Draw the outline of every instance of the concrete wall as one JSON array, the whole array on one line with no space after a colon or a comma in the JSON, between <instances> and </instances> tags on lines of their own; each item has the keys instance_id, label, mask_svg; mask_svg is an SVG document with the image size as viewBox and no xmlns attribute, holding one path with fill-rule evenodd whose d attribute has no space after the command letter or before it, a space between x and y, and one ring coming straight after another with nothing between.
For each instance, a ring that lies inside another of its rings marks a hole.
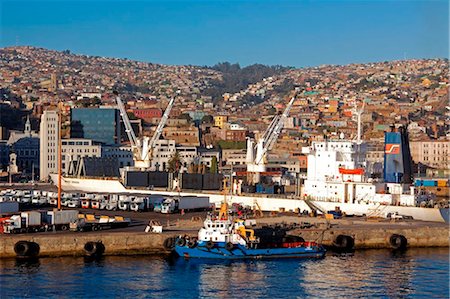
<instances>
[{"instance_id":1,"label":"concrete wall","mask_svg":"<svg viewBox=\"0 0 450 299\"><path fill-rule=\"evenodd\" d=\"M84 255L84 245L90 241L102 241L105 247L105 255L153 254L166 252L162 244L166 238L176 235L172 234L156 234L122 232L110 233L103 233L89 233L43 234L5 235L0 235L0 258L11 257L15 257L14 247L15 243L21 240L35 242L39 244L40 248L40 252L39 256L80 256Z\"/></svg>"},{"instance_id":2,"label":"concrete wall","mask_svg":"<svg viewBox=\"0 0 450 299\"><path fill-rule=\"evenodd\" d=\"M356 229L352 228L346 229L316 230L292 230L290 234L302 236L305 240L316 241L325 245L331 246L338 235L342 234L352 236L355 241L355 249L366 249L391 248L389 242L390 237L394 234L404 235L407 239L408 247L449 247L449 229L440 227L426 227L416 228L418 227L388 229L384 228L370 228Z\"/></svg>"},{"instance_id":3,"label":"concrete wall","mask_svg":"<svg viewBox=\"0 0 450 299\"><path fill-rule=\"evenodd\" d=\"M105 255L161 254L168 253L163 246L164 240L170 237L174 237L183 233L180 231L171 233L155 234L136 232L83 233L6 235L0 235L0 258L15 257L14 247L15 243L22 240L36 242L40 247L40 257L68 256L84 256L84 244L90 241L102 241L105 247ZM302 236L307 241L315 241L327 245L332 245L336 237L341 234L352 236L355 240L355 249L381 248L390 248L389 239L392 234L399 234L407 237L408 247L449 247L449 228L441 226L429 226L397 228L366 227L360 228L334 228L327 230L322 229L304 230L293 230L289 234ZM190 235L197 235L193 231ZM347 224L352 225L351 220Z\"/></svg>"}]
</instances>

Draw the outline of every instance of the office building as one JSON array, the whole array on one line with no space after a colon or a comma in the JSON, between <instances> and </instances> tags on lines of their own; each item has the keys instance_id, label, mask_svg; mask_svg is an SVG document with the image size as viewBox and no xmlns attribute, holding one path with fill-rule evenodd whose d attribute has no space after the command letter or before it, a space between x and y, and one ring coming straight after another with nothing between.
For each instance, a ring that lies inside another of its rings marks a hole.
<instances>
[{"instance_id":1,"label":"office building","mask_svg":"<svg viewBox=\"0 0 450 299\"><path fill-rule=\"evenodd\" d=\"M76 108L71 110L71 138L79 138L90 139L94 141L109 145L115 144L119 144L121 139L120 126L120 115L118 109L102 108Z\"/></svg>"},{"instance_id":2,"label":"office building","mask_svg":"<svg viewBox=\"0 0 450 299\"><path fill-rule=\"evenodd\" d=\"M58 173L58 163L57 159L58 153L59 122L58 112L56 111L45 110L41 116L40 131L39 138L40 136L40 144L39 148L40 152L40 180L44 181L48 181L50 173Z\"/></svg>"}]
</instances>

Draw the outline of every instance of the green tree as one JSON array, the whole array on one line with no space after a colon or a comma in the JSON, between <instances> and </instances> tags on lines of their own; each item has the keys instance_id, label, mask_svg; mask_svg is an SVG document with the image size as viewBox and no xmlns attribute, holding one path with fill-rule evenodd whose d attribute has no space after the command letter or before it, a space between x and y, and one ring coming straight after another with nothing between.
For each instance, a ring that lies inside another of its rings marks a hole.
<instances>
[{"instance_id":1,"label":"green tree","mask_svg":"<svg viewBox=\"0 0 450 299\"><path fill-rule=\"evenodd\" d=\"M214 174L218 172L218 162L216 156L213 156L211 162L210 173Z\"/></svg>"},{"instance_id":2,"label":"green tree","mask_svg":"<svg viewBox=\"0 0 450 299\"><path fill-rule=\"evenodd\" d=\"M204 117L203 115L202 122L202 123L209 124L213 123L214 121L214 120L213 116L209 115L205 115Z\"/></svg>"},{"instance_id":3,"label":"green tree","mask_svg":"<svg viewBox=\"0 0 450 299\"><path fill-rule=\"evenodd\" d=\"M168 162L168 171L173 173L174 172L178 172L181 166L181 159L180 155L178 151L176 151L172 156Z\"/></svg>"}]
</instances>

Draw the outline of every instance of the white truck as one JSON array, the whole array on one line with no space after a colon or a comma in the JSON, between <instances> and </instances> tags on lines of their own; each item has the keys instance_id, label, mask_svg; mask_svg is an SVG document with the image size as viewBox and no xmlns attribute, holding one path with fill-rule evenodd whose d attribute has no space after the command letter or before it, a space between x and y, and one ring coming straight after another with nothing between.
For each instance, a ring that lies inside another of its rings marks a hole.
<instances>
[{"instance_id":1,"label":"white truck","mask_svg":"<svg viewBox=\"0 0 450 299\"><path fill-rule=\"evenodd\" d=\"M209 197L183 196L184 197L170 198L166 199L162 204L161 213L167 214L170 213L174 213L182 210L187 211L202 210L206 210L210 208L210 204Z\"/></svg>"},{"instance_id":2,"label":"white truck","mask_svg":"<svg viewBox=\"0 0 450 299\"><path fill-rule=\"evenodd\" d=\"M17 233L36 232L44 229L45 225L43 221L43 216L42 212L34 211L30 211L26 212L23 212L19 215L14 215L4 222L3 229L4 233L9 233L13 234Z\"/></svg>"}]
</instances>

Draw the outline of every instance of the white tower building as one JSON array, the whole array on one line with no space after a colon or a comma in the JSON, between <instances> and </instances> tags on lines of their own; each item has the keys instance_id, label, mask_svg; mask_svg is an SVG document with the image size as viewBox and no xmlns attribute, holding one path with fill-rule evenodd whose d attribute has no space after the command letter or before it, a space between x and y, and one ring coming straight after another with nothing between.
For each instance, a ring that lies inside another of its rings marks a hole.
<instances>
[{"instance_id":1,"label":"white tower building","mask_svg":"<svg viewBox=\"0 0 450 299\"><path fill-rule=\"evenodd\" d=\"M59 117L57 111L52 111L46 110L41 117L40 128L40 181L47 181L50 173L58 173L58 147L59 125Z\"/></svg>"}]
</instances>

